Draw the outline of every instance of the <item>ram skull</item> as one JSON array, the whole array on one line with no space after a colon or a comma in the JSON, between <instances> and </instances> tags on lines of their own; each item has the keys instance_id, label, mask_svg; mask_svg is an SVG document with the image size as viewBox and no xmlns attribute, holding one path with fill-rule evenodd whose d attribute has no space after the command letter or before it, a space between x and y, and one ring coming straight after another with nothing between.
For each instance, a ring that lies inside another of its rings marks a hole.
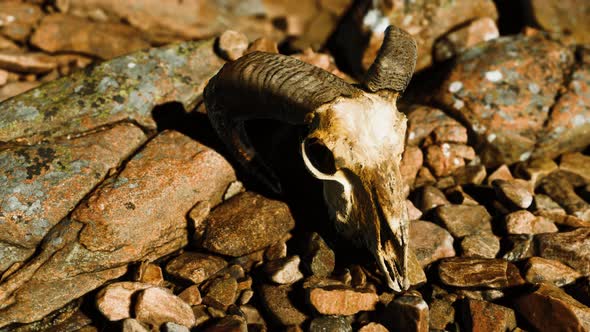
<instances>
[{"instance_id":1,"label":"ram skull","mask_svg":"<svg viewBox=\"0 0 590 332\"><path fill-rule=\"evenodd\" d=\"M308 124L310 133L301 142L302 159L311 174L323 182L325 200L337 229L341 235L368 249L374 256L390 288L397 292L409 288L407 273L408 239L408 218L403 196L400 163L405 141L406 117L396 109L396 100L410 81L416 63L416 42L403 30L391 26L386 30L384 42L361 87L354 86L323 70L288 56L258 52L251 53L225 65L210 81L203 93L211 124L234 156L262 182L275 191L280 192L280 184L277 178L252 147L244 127L244 121L252 119L275 119L294 124Z\"/></svg>"}]
</instances>

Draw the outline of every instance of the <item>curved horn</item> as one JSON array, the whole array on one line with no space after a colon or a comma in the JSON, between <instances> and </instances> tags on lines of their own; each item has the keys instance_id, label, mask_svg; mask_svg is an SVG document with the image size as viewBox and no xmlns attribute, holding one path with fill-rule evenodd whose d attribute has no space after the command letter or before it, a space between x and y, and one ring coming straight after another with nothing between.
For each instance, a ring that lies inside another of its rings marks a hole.
<instances>
[{"instance_id":1,"label":"curved horn","mask_svg":"<svg viewBox=\"0 0 590 332\"><path fill-rule=\"evenodd\" d=\"M231 63L226 63L216 76L211 79L204 91L204 99L209 117L212 125L224 143L232 149L231 153L243 164L255 173L264 184L276 192L281 191L279 182L275 175L256 154L246 134L243 121L250 119L276 119L295 124L310 123L316 109L340 96L352 97L362 92L334 75L314 66L288 56L259 52L252 52Z\"/></svg>"},{"instance_id":2,"label":"curved horn","mask_svg":"<svg viewBox=\"0 0 590 332\"><path fill-rule=\"evenodd\" d=\"M417 44L411 35L397 27L393 26L389 26L385 32L384 40L375 60L369 69L363 84L365 89L371 92L377 92L385 90L397 93L402 93L409 83L413 74L415 67L417 55Z\"/></svg>"}]
</instances>

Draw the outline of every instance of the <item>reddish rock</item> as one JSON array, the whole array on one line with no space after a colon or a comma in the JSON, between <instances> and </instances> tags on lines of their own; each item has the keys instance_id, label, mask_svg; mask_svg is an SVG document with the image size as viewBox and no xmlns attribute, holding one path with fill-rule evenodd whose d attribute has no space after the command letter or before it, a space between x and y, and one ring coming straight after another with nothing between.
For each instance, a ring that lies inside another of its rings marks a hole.
<instances>
[{"instance_id":1,"label":"reddish rock","mask_svg":"<svg viewBox=\"0 0 590 332\"><path fill-rule=\"evenodd\" d=\"M227 30L220 35L217 40L217 45L219 50L221 54L225 59L229 61L233 61L237 59L242 56L248 47L248 38L243 34L239 32L231 30Z\"/></svg>"},{"instance_id":2,"label":"reddish rock","mask_svg":"<svg viewBox=\"0 0 590 332\"><path fill-rule=\"evenodd\" d=\"M121 328L122 332L149 332L149 330L137 320L132 318L128 318L128 319L123 320L122 326Z\"/></svg>"},{"instance_id":3,"label":"reddish rock","mask_svg":"<svg viewBox=\"0 0 590 332\"><path fill-rule=\"evenodd\" d=\"M535 194L534 199L534 205L533 207L536 214L542 214L547 216L552 215L561 215L566 216L566 211L562 207L548 196L543 194Z\"/></svg>"},{"instance_id":4,"label":"reddish rock","mask_svg":"<svg viewBox=\"0 0 590 332\"><path fill-rule=\"evenodd\" d=\"M309 332L322 332L326 331L335 332L352 332L353 330L350 321L346 317L338 316L321 316L312 320L309 327Z\"/></svg>"},{"instance_id":5,"label":"reddish rock","mask_svg":"<svg viewBox=\"0 0 590 332\"><path fill-rule=\"evenodd\" d=\"M491 216L483 206L457 205L444 205L436 208L435 212L444 227L455 237L461 237L482 232L491 232Z\"/></svg>"},{"instance_id":6,"label":"reddish rock","mask_svg":"<svg viewBox=\"0 0 590 332\"><path fill-rule=\"evenodd\" d=\"M257 51L265 52L270 53L279 53L278 47L276 42L270 39L263 37L257 39L252 42L244 53L245 54L246 54Z\"/></svg>"},{"instance_id":7,"label":"reddish rock","mask_svg":"<svg viewBox=\"0 0 590 332\"><path fill-rule=\"evenodd\" d=\"M510 180L499 180L501 179L493 181L492 184L498 197L509 204L517 207L522 209L526 209L532 204L533 198L533 194L527 187L526 182L518 179Z\"/></svg>"},{"instance_id":8,"label":"reddish rock","mask_svg":"<svg viewBox=\"0 0 590 332\"><path fill-rule=\"evenodd\" d=\"M391 330L394 331L429 332L429 308L425 301L420 297L412 293L395 298L385 309L383 320L385 325Z\"/></svg>"},{"instance_id":9,"label":"reddish rock","mask_svg":"<svg viewBox=\"0 0 590 332\"><path fill-rule=\"evenodd\" d=\"M546 259L539 257L533 257L528 259L524 270L524 278L530 283L539 283L543 282L547 283L551 283L558 287L564 286L573 282L583 275L564 264L558 261Z\"/></svg>"},{"instance_id":10,"label":"reddish rock","mask_svg":"<svg viewBox=\"0 0 590 332\"><path fill-rule=\"evenodd\" d=\"M310 48L306 48L302 53L298 53L291 56L302 61L313 65L331 73L337 76L346 81L353 83L354 81L348 75L343 72L339 70L334 59L331 55L324 53L315 52Z\"/></svg>"},{"instance_id":11,"label":"reddish rock","mask_svg":"<svg viewBox=\"0 0 590 332\"><path fill-rule=\"evenodd\" d=\"M103 131L69 140L63 139L31 146L24 146L9 148L0 152L0 167L7 178L0 190L0 272L4 271L17 262L23 262L30 256L49 230L67 215L107 174L111 168L115 168L145 141L146 137L138 127L132 125L124 124Z\"/></svg>"},{"instance_id":12,"label":"reddish rock","mask_svg":"<svg viewBox=\"0 0 590 332\"><path fill-rule=\"evenodd\" d=\"M527 179L532 186L536 188L539 184L542 179L557 170L558 170L558 166L552 159L544 158L539 158L530 160L525 163L521 163L517 164L515 168L515 172L516 176L520 178Z\"/></svg>"},{"instance_id":13,"label":"reddish rock","mask_svg":"<svg viewBox=\"0 0 590 332\"><path fill-rule=\"evenodd\" d=\"M549 153L548 149L537 148L537 138L548 134L545 126L552 106L566 71L573 63L573 55L568 49L555 42L539 37L516 37L500 38L477 45L459 56L457 60L435 98L437 102L444 104L453 114L469 124L469 128L476 136L481 159L486 166L490 167L527 160L531 157L540 157L553 158L565 149L554 150Z\"/></svg>"},{"instance_id":14,"label":"reddish rock","mask_svg":"<svg viewBox=\"0 0 590 332\"><path fill-rule=\"evenodd\" d=\"M195 284L199 284L215 274L222 269L227 266L227 262L220 257L208 254L192 252L185 252L170 261L166 266L166 272L173 276L187 280L189 280Z\"/></svg>"},{"instance_id":15,"label":"reddish rock","mask_svg":"<svg viewBox=\"0 0 590 332\"><path fill-rule=\"evenodd\" d=\"M453 245L453 237L443 228L433 223L419 220L410 222L409 229L409 244L423 269L425 267L429 264L442 258L451 257L455 256L455 251Z\"/></svg>"},{"instance_id":16,"label":"reddish rock","mask_svg":"<svg viewBox=\"0 0 590 332\"><path fill-rule=\"evenodd\" d=\"M536 254L535 246L532 235L514 235L506 237L506 241L508 249L502 258L510 262L523 260Z\"/></svg>"},{"instance_id":17,"label":"reddish rock","mask_svg":"<svg viewBox=\"0 0 590 332\"><path fill-rule=\"evenodd\" d=\"M190 306L179 298L170 293L167 289L154 287L141 291L138 295L134 310L136 319L144 323L149 324L157 328L161 325L167 322L172 322L189 327L195 325L195 318Z\"/></svg>"},{"instance_id":18,"label":"reddish rock","mask_svg":"<svg viewBox=\"0 0 590 332\"><path fill-rule=\"evenodd\" d=\"M432 173L428 168L423 166L424 167L421 167L417 174L416 179L414 183L415 188L421 187L427 185L432 185L436 183L436 180Z\"/></svg>"},{"instance_id":19,"label":"reddish rock","mask_svg":"<svg viewBox=\"0 0 590 332\"><path fill-rule=\"evenodd\" d=\"M420 70L432 64L433 45L436 40L449 32L478 18L488 17L496 20L497 14L493 1L477 0L478 1L433 3L427 2L406 2L394 3L386 1L376 1L371 4L358 4L354 9L354 15L349 15L344 21L334 37L336 45L338 51L346 56L349 64L357 73L367 69L374 59L383 39L383 32L388 25L395 25L408 32L416 39L418 50L418 58L415 70Z\"/></svg>"},{"instance_id":20,"label":"reddish rock","mask_svg":"<svg viewBox=\"0 0 590 332\"><path fill-rule=\"evenodd\" d=\"M452 296L447 296L441 299L434 299L429 305L429 328L433 330L445 330L448 325L454 322L455 313L455 309L453 305L455 298Z\"/></svg>"},{"instance_id":21,"label":"reddish rock","mask_svg":"<svg viewBox=\"0 0 590 332\"><path fill-rule=\"evenodd\" d=\"M111 321L116 321L131 317L132 301L132 296L138 291L153 287L153 285L149 284L134 282L118 282L109 285L101 290L96 296L96 305L98 309L105 317Z\"/></svg>"},{"instance_id":22,"label":"reddish rock","mask_svg":"<svg viewBox=\"0 0 590 332\"><path fill-rule=\"evenodd\" d=\"M358 331L361 332L388 332L389 330L384 326L378 323L372 322L370 323L365 325L361 327Z\"/></svg>"},{"instance_id":23,"label":"reddish rock","mask_svg":"<svg viewBox=\"0 0 590 332\"><path fill-rule=\"evenodd\" d=\"M410 200L406 200L405 203L408 212L408 216L409 220L418 220L423 215L422 211L421 211L417 208L415 206Z\"/></svg>"},{"instance_id":24,"label":"reddish rock","mask_svg":"<svg viewBox=\"0 0 590 332\"><path fill-rule=\"evenodd\" d=\"M415 146L407 145L403 153L400 168L400 172L405 185L404 190L406 197L412 187L413 188L416 177L419 170L422 165L423 161L423 155L422 150Z\"/></svg>"},{"instance_id":25,"label":"reddish rock","mask_svg":"<svg viewBox=\"0 0 590 332\"><path fill-rule=\"evenodd\" d=\"M465 303L466 318L465 327L467 331L478 332L498 331L497 332L513 331L517 326L515 314L512 309L489 302L477 300L469 299Z\"/></svg>"},{"instance_id":26,"label":"reddish rock","mask_svg":"<svg viewBox=\"0 0 590 332\"><path fill-rule=\"evenodd\" d=\"M119 277L124 274L128 263L138 261L150 261L173 252L187 244L187 228L186 215L196 201L208 201L213 205L218 204L229 183L235 180L233 169L220 155L178 132L164 131L152 140L136 155L127 162L125 167L120 173L106 181L98 188L67 218L53 227L35 256L25 265L0 283L0 303L5 303L11 295L17 302L0 310L0 327L13 322L28 322L37 320L58 308L102 285L105 281Z\"/></svg>"},{"instance_id":27,"label":"reddish rock","mask_svg":"<svg viewBox=\"0 0 590 332\"><path fill-rule=\"evenodd\" d=\"M572 38L574 43L579 44L585 44L590 43L590 38L587 33L590 29L590 24L588 21L588 12L590 12L590 4L573 0L558 1L554 0L532 0L527 3L526 9L529 22L533 26L538 25L544 30L564 36Z\"/></svg>"},{"instance_id":28,"label":"reddish rock","mask_svg":"<svg viewBox=\"0 0 590 332\"><path fill-rule=\"evenodd\" d=\"M590 329L590 309L577 301L559 288L551 285L542 283L537 285L535 290L531 293L521 296L515 300L515 308L533 327L539 331L556 331L560 330L575 331L582 331Z\"/></svg>"},{"instance_id":29,"label":"reddish rock","mask_svg":"<svg viewBox=\"0 0 590 332\"><path fill-rule=\"evenodd\" d=\"M479 185L485 180L487 175L485 167L481 165L476 165L472 166L465 166L456 170L453 174L453 176L457 185L472 184Z\"/></svg>"},{"instance_id":30,"label":"reddish rock","mask_svg":"<svg viewBox=\"0 0 590 332\"><path fill-rule=\"evenodd\" d=\"M434 186L427 185L423 186L419 193L417 206L424 214L431 210L439 206L444 206L450 204L443 192Z\"/></svg>"},{"instance_id":31,"label":"reddish rock","mask_svg":"<svg viewBox=\"0 0 590 332\"><path fill-rule=\"evenodd\" d=\"M269 277L271 281L280 284L291 284L303 278L303 275L299 269L300 261L300 257L296 255L272 261L265 264L264 269L266 273Z\"/></svg>"},{"instance_id":32,"label":"reddish rock","mask_svg":"<svg viewBox=\"0 0 590 332\"><path fill-rule=\"evenodd\" d=\"M74 52L81 53L105 59L109 59L138 50L149 48L150 44L141 38L141 34L135 29L126 25L111 22L107 23L98 22L94 22L72 16L61 14L52 14L44 18L32 37L31 43L43 50L51 53L62 52Z\"/></svg>"},{"instance_id":33,"label":"reddish rock","mask_svg":"<svg viewBox=\"0 0 590 332\"><path fill-rule=\"evenodd\" d=\"M292 298L296 293L290 285L282 285L278 286L268 285L262 285L260 291L261 301L267 309L271 318L277 323L284 326L293 325L298 325L304 322L308 318L298 307L294 305Z\"/></svg>"},{"instance_id":34,"label":"reddish rock","mask_svg":"<svg viewBox=\"0 0 590 332\"><path fill-rule=\"evenodd\" d=\"M305 252L303 256L303 261L309 272L313 275L319 277L326 277L332 274L335 267L335 255L331 248L327 245L318 233L312 233L309 238L305 247Z\"/></svg>"},{"instance_id":35,"label":"reddish rock","mask_svg":"<svg viewBox=\"0 0 590 332\"><path fill-rule=\"evenodd\" d=\"M418 105L413 105L407 112L408 122L406 142L411 145L419 146L423 144L426 138L428 138L438 127L447 127L454 128L461 127L460 123L447 115L442 111L438 109L426 106Z\"/></svg>"},{"instance_id":36,"label":"reddish rock","mask_svg":"<svg viewBox=\"0 0 590 332\"><path fill-rule=\"evenodd\" d=\"M211 307L222 310L226 310L231 305L235 302L237 295L237 282L235 278L226 275L226 276L216 278L206 285L203 294L203 303Z\"/></svg>"},{"instance_id":37,"label":"reddish rock","mask_svg":"<svg viewBox=\"0 0 590 332\"><path fill-rule=\"evenodd\" d=\"M562 155L560 161L559 165L559 169L570 172L576 174L580 176L590 183L590 170L588 166L590 163L590 156L585 155L581 153L577 152L578 153L569 153Z\"/></svg>"},{"instance_id":38,"label":"reddish rock","mask_svg":"<svg viewBox=\"0 0 590 332\"><path fill-rule=\"evenodd\" d=\"M19 138L24 142L33 142L50 137L56 137L89 131L116 122L132 120L147 128L156 129L156 124L151 113L155 106L175 101L181 103L186 110L194 108L200 99L206 81L215 74L223 62L215 55L212 40L197 42L185 42L117 58L93 67L91 71L79 71L71 75L45 84L38 89L29 91L0 105L0 141L9 141Z\"/></svg>"},{"instance_id":39,"label":"reddish rock","mask_svg":"<svg viewBox=\"0 0 590 332\"><path fill-rule=\"evenodd\" d=\"M220 332L224 331L241 332L247 332L248 328L246 320L242 317L237 315L229 315L222 318L218 321L209 327L202 331L207 332Z\"/></svg>"},{"instance_id":40,"label":"reddish rock","mask_svg":"<svg viewBox=\"0 0 590 332\"><path fill-rule=\"evenodd\" d=\"M520 210L509 214L505 218L505 223L508 234L530 234L553 233L557 232L558 230L554 223L547 219L542 217L538 217L526 210Z\"/></svg>"},{"instance_id":41,"label":"reddish rock","mask_svg":"<svg viewBox=\"0 0 590 332\"><path fill-rule=\"evenodd\" d=\"M157 286L161 286L164 282L163 274L162 269L158 265L151 263L142 262L138 268L134 277L134 281L135 280L139 282L151 284Z\"/></svg>"},{"instance_id":42,"label":"reddish rock","mask_svg":"<svg viewBox=\"0 0 590 332\"><path fill-rule=\"evenodd\" d=\"M24 3L20 1L4 1L0 10L0 35L3 35L13 40L21 42L25 42L37 23L42 18L43 13L40 7L29 3Z\"/></svg>"},{"instance_id":43,"label":"reddish rock","mask_svg":"<svg viewBox=\"0 0 590 332\"><path fill-rule=\"evenodd\" d=\"M498 289L520 285L525 282L521 277L517 268L512 264L504 260L498 259L468 258L445 258L440 264L438 270L438 274L441 280L445 285L457 287L482 287Z\"/></svg>"},{"instance_id":44,"label":"reddish rock","mask_svg":"<svg viewBox=\"0 0 590 332\"><path fill-rule=\"evenodd\" d=\"M454 144L444 143L440 145L429 145L426 152L425 162L437 177L451 175L456 170L464 166L465 164L462 153L463 146Z\"/></svg>"},{"instance_id":45,"label":"reddish rock","mask_svg":"<svg viewBox=\"0 0 590 332\"><path fill-rule=\"evenodd\" d=\"M590 273L590 228L580 228L572 231L546 234L542 234L535 236L537 247L539 251L539 256L548 259L558 260L572 267L582 274L586 275Z\"/></svg>"},{"instance_id":46,"label":"reddish rock","mask_svg":"<svg viewBox=\"0 0 590 332\"><path fill-rule=\"evenodd\" d=\"M590 221L590 204L580 197L576 192L573 184L569 180L567 174L562 171L557 171L544 178L539 185L543 192L550 197L566 210L566 212L584 220Z\"/></svg>"},{"instance_id":47,"label":"reddish rock","mask_svg":"<svg viewBox=\"0 0 590 332\"><path fill-rule=\"evenodd\" d=\"M465 236L461 241L461 245L462 257L470 257L491 258L495 258L498 253L500 249L500 243L499 238L490 232L484 232Z\"/></svg>"},{"instance_id":48,"label":"reddish rock","mask_svg":"<svg viewBox=\"0 0 590 332\"><path fill-rule=\"evenodd\" d=\"M376 293L366 290L359 290L353 289L343 286L323 286L318 287L313 287L308 290L308 300L312 307L318 312L323 315L337 315L344 316L353 315L361 311L374 311L376 305L379 301L379 297Z\"/></svg>"},{"instance_id":49,"label":"reddish rock","mask_svg":"<svg viewBox=\"0 0 590 332\"><path fill-rule=\"evenodd\" d=\"M0 53L0 68L15 72L34 73L46 73L57 67L57 62L50 57L42 53L21 53L4 51Z\"/></svg>"},{"instance_id":50,"label":"reddish rock","mask_svg":"<svg viewBox=\"0 0 590 332\"><path fill-rule=\"evenodd\" d=\"M448 198L451 203L456 204L476 206L480 203L477 201L463 190L463 187L459 186L453 186L446 189L445 194Z\"/></svg>"},{"instance_id":51,"label":"reddish rock","mask_svg":"<svg viewBox=\"0 0 590 332\"><path fill-rule=\"evenodd\" d=\"M192 285L184 289L179 295L178 293L178 297L188 304L192 306L198 305L202 303L202 298L199 290L197 285Z\"/></svg>"},{"instance_id":52,"label":"reddish rock","mask_svg":"<svg viewBox=\"0 0 590 332\"><path fill-rule=\"evenodd\" d=\"M202 239L197 239L201 247L216 253L236 257L248 254L264 248L276 242L294 227L294 221L287 205L278 201L269 199L251 192L246 192L232 198L216 209L212 211L208 219L206 229Z\"/></svg>"},{"instance_id":53,"label":"reddish rock","mask_svg":"<svg viewBox=\"0 0 590 332\"><path fill-rule=\"evenodd\" d=\"M508 181L513 179L513 177L508 166L504 164L504 165L499 166L496 170L489 175L486 182L489 186L490 185L492 184L494 180L504 180Z\"/></svg>"},{"instance_id":54,"label":"reddish rock","mask_svg":"<svg viewBox=\"0 0 590 332\"><path fill-rule=\"evenodd\" d=\"M488 17L483 17L485 18L477 19L462 27L447 34L434 43L434 55L435 61L441 62L465 51L479 43L497 38L500 36L498 28L494 20Z\"/></svg>"}]
</instances>

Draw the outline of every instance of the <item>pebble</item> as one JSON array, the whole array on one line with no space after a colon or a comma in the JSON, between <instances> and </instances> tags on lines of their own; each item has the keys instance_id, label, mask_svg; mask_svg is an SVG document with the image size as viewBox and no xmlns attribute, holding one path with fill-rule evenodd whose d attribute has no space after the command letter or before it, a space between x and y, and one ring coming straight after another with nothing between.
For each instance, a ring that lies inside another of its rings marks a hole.
<instances>
[{"instance_id":1,"label":"pebble","mask_svg":"<svg viewBox=\"0 0 590 332\"><path fill-rule=\"evenodd\" d=\"M243 33L231 30L227 30L221 34L218 38L218 47L222 56L228 61L232 61L236 60L242 56L248 48L248 39Z\"/></svg>"},{"instance_id":2,"label":"pebble","mask_svg":"<svg viewBox=\"0 0 590 332\"><path fill-rule=\"evenodd\" d=\"M429 305L429 328L432 330L445 330L448 326L454 322L455 316L455 309L453 305L455 301L451 296L447 296L440 299L434 299Z\"/></svg>"},{"instance_id":3,"label":"pebble","mask_svg":"<svg viewBox=\"0 0 590 332\"><path fill-rule=\"evenodd\" d=\"M137 320L133 318L128 318L123 320L122 325L122 332L149 332L148 328L144 326Z\"/></svg>"},{"instance_id":4,"label":"pebble","mask_svg":"<svg viewBox=\"0 0 590 332\"><path fill-rule=\"evenodd\" d=\"M260 298L270 317L275 323L285 326L292 325L298 325L304 322L309 317L294 304L293 297L297 297L299 292L290 285L262 285L260 288Z\"/></svg>"},{"instance_id":5,"label":"pebble","mask_svg":"<svg viewBox=\"0 0 590 332\"><path fill-rule=\"evenodd\" d=\"M226 310L231 305L235 303L237 296L237 280L230 276L223 276L214 279L207 285L203 291L203 295L202 302L211 307L221 310Z\"/></svg>"},{"instance_id":6,"label":"pebble","mask_svg":"<svg viewBox=\"0 0 590 332\"><path fill-rule=\"evenodd\" d=\"M171 322L167 322L163 324L160 329L163 332L190 332L189 328L185 326L175 323Z\"/></svg>"},{"instance_id":7,"label":"pebble","mask_svg":"<svg viewBox=\"0 0 590 332\"><path fill-rule=\"evenodd\" d=\"M526 210L519 210L506 215L505 222L506 229L508 234L530 234L553 233L557 232L558 230L554 223L545 218L536 216L532 213Z\"/></svg>"},{"instance_id":8,"label":"pebble","mask_svg":"<svg viewBox=\"0 0 590 332\"><path fill-rule=\"evenodd\" d=\"M443 192L439 189L433 186L425 185L420 189L418 197L417 207L424 213L426 213L431 210L439 206L442 206L450 204Z\"/></svg>"},{"instance_id":9,"label":"pebble","mask_svg":"<svg viewBox=\"0 0 590 332\"><path fill-rule=\"evenodd\" d=\"M545 259L540 257L532 257L528 259L524 269L524 277L526 281L533 284L543 282L554 284L555 286L560 287L571 283L583 275L568 266L556 260Z\"/></svg>"},{"instance_id":10,"label":"pebble","mask_svg":"<svg viewBox=\"0 0 590 332\"><path fill-rule=\"evenodd\" d=\"M519 297L515 301L515 310L530 324L539 331L582 331L590 329L590 309L574 299L558 287L548 284L541 283L536 285L535 289L532 292Z\"/></svg>"},{"instance_id":11,"label":"pebble","mask_svg":"<svg viewBox=\"0 0 590 332\"><path fill-rule=\"evenodd\" d=\"M137 297L137 301L134 308L135 318L140 321L151 325L157 327L167 322L171 322L190 327L195 324L195 317L191 308L187 303L183 301L178 297L170 293L167 289L156 287L152 287L139 292Z\"/></svg>"},{"instance_id":12,"label":"pebble","mask_svg":"<svg viewBox=\"0 0 590 332\"><path fill-rule=\"evenodd\" d=\"M244 192L233 197L212 211L208 217L207 230L202 239L196 239L197 245L214 253L236 257L246 255L262 249L278 241L294 227L295 223L288 207L285 203L267 198L261 195L250 192Z\"/></svg>"},{"instance_id":13,"label":"pebble","mask_svg":"<svg viewBox=\"0 0 590 332\"><path fill-rule=\"evenodd\" d=\"M134 282L117 282L107 286L100 290L96 296L96 305L98 309L105 317L111 321L116 321L131 317L131 312L132 298L137 291L146 289L152 287L153 285L144 283Z\"/></svg>"},{"instance_id":14,"label":"pebble","mask_svg":"<svg viewBox=\"0 0 590 332\"><path fill-rule=\"evenodd\" d=\"M268 38L263 37L255 39L250 45L249 45L247 50L243 53L246 54L257 51L265 52L270 53L279 53L278 47L276 42Z\"/></svg>"},{"instance_id":15,"label":"pebble","mask_svg":"<svg viewBox=\"0 0 590 332\"><path fill-rule=\"evenodd\" d=\"M429 309L427 303L419 296L410 293L410 294L397 297L387 305L383 314L383 324L392 331L429 332Z\"/></svg>"},{"instance_id":16,"label":"pebble","mask_svg":"<svg viewBox=\"0 0 590 332\"><path fill-rule=\"evenodd\" d=\"M309 332L352 332L353 330L351 325L349 321L345 317L331 316L322 316L324 317L319 317L312 320L309 327Z\"/></svg>"},{"instance_id":17,"label":"pebble","mask_svg":"<svg viewBox=\"0 0 590 332\"><path fill-rule=\"evenodd\" d=\"M457 287L483 287L495 289L500 289L520 285L524 283L516 266L504 260L498 259L470 258L457 257L455 258L448 258L441 261L438 268L438 274L440 279L445 285Z\"/></svg>"},{"instance_id":18,"label":"pebble","mask_svg":"<svg viewBox=\"0 0 590 332\"><path fill-rule=\"evenodd\" d=\"M3 69L14 72L39 74L46 73L56 68L57 68L57 62L51 57L43 53L21 53L6 51L0 51L0 68Z\"/></svg>"},{"instance_id":19,"label":"pebble","mask_svg":"<svg viewBox=\"0 0 590 332\"><path fill-rule=\"evenodd\" d=\"M153 263L142 262L138 268L135 275L134 279L139 282L151 284L156 286L160 286L164 283L164 279L162 269L157 265Z\"/></svg>"},{"instance_id":20,"label":"pebble","mask_svg":"<svg viewBox=\"0 0 590 332\"><path fill-rule=\"evenodd\" d=\"M465 310L470 317L466 319L467 323L466 330L475 332L496 331L512 331L517 327L517 323L514 311L509 308L489 302L480 300L469 299L464 303Z\"/></svg>"},{"instance_id":21,"label":"pebble","mask_svg":"<svg viewBox=\"0 0 590 332\"><path fill-rule=\"evenodd\" d=\"M500 241L498 237L493 234L489 232L484 232L465 236L461 241L461 247L462 257L470 257L491 258L495 258L498 253L500 249Z\"/></svg>"},{"instance_id":22,"label":"pebble","mask_svg":"<svg viewBox=\"0 0 590 332\"><path fill-rule=\"evenodd\" d=\"M584 178L587 183L590 183L590 157L578 152L573 153L568 153L561 156L559 165L559 169L573 173L578 175Z\"/></svg>"},{"instance_id":23,"label":"pebble","mask_svg":"<svg viewBox=\"0 0 590 332\"><path fill-rule=\"evenodd\" d=\"M457 185L471 184L478 185L482 183L486 178L486 170L484 166L480 165L474 165L472 166L468 165L463 167L456 170L453 174L453 176Z\"/></svg>"},{"instance_id":24,"label":"pebble","mask_svg":"<svg viewBox=\"0 0 590 332\"><path fill-rule=\"evenodd\" d=\"M178 296L181 299L185 302L192 306L198 305L201 304L202 300L200 292L197 285L191 285L183 290Z\"/></svg>"},{"instance_id":25,"label":"pebble","mask_svg":"<svg viewBox=\"0 0 590 332\"><path fill-rule=\"evenodd\" d=\"M328 286L324 287L320 286L318 287L313 287L308 290L308 300L311 306L319 313L325 315L342 315L344 316L353 315L361 311L371 311L375 310L375 306L379 302L379 298L377 294L373 292L365 290L358 290L343 286Z\"/></svg>"},{"instance_id":26,"label":"pebble","mask_svg":"<svg viewBox=\"0 0 590 332\"><path fill-rule=\"evenodd\" d=\"M526 209L532 204L533 200L533 195L527 187L526 182L521 180L515 179L513 180L495 180L492 184L495 190L498 197L504 201L512 204L517 207L522 209Z\"/></svg>"},{"instance_id":27,"label":"pebble","mask_svg":"<svg viewBox=\"0 0 590 332\"><path fill-rule=\"evenodd\" d=\"M185 252L170 261L166 264L166 272L175 277L191 281L195 284L199 284L206 280L222 269L227 266L227 262L220 257L213 255L194 252Z\"/></svg>"},{"instance_id":28,"label":"pebble","mask_svg":"<svg viewBox=\"0 0 590 332\"><path fill-rule=\"evenodd\" d=\"M205 332L229 332L227 331L236 332L248 332L248 327L246 322L244 318L237 315L229 315L222 318L218 321L209 327L203 330Z\"/></svg>"},{"instance_id":29,"label":"pebble","mask_svg":"<svg viewBox=\"0 0 590 332\"><path fill-rule=\"evenodd\" d=\"M270 246L265 250L264 255L265 260L270 261L281 259L287 257L287 246L285 241L280 241Z\"/></svg>"},{"instance_id":30,"label":"pebble","mask_svg":"<svg viewBox=\"0 0 590 332\"><path fill-rule=\"evenodd\" d=\"M491 186L494 180L506 180L506 181L514 179L507 165L503 164L504 165L501 165L487 177L486 183Z\"/></svg>"},{"instance_id":31,"label":"pebble","mask_svg":"<svg viewBox=\"0 0 590 332\"><path fill-rule=\"evenodd\" d=\"M426 221L416 220L410 222L409 229L409 246L416 255L418 261L423 268L432 263L442 258L451 257L455 256L455 251L453 245L454 239L447 230L433 223Z\"/></svg>"},{"instance_id":32,"label":"pebble","mask_svg":"<svg viewBox=\"0 0 590 332\"><path fill-rule=\"evenodd\" d=\"M557 260L575 269L579 272L585 275L590 274L590 228L580 228L572 231L555 233L541 234L535 236L536 247L538 248L538 255L544 258L549 259Z\"/></svg>"},{"instance_id":33,"label":"pebble","mask_svg":"<svg viewBox=\"0 0 590 332\"><path fill-rule=\"evenodd\" d=\"M532 235L512 235L505 238L509 248L506 252L502 257L504 259L511 262L518 261L534 256L536 251L534 246L533 237Z\"/></svg>"},{"instance_id":34,"label":"pebble","mask_svg":"<svg viewBox=\"0 0 590 332\"><path fill-rule=\"evenodd\" d=\"M361 332L388 332L389 330L384 326L378 323L372 322L370 323L365 325L361 327L358 331Z\"/></svg>"},{"instance_id":35,"label":"pebble","mask_svg":"<svg viewBox=\"0 0 590 332\"><path fill-rule=\"evenodd\" d=\"M335 255L331 248L328 246L320 235L316 233L312 233L306 242L305 251L303 257L304 266L305 266L308 272L317 277L326 277L332 274L335 267Z\"/></svg>"},{"instance_id":36,"label":"pebble","mask_svg":"<svg viewBox=\"0 0 590 332\"><path fill-rule=\"evenodd\" d=\"M476 206L464 205L445 205L436 208L435 213L442 224L454 237L462 237L482 232L491 232L491 216L484 207L480 205Z\"/></svg>"},{"instance_id":37,"label":"pebble","mask_svg":"<svg viewBox=\"0 0 590 332\"><path fill-rule=\"evenodd\" d=\"M300 257L296 255L268 262L264 266L265 273L269 276L270 280L278 284L291 284L296 282L302 279L303 275L299 268L300 261Z\"/></svg>"}]
</instances>

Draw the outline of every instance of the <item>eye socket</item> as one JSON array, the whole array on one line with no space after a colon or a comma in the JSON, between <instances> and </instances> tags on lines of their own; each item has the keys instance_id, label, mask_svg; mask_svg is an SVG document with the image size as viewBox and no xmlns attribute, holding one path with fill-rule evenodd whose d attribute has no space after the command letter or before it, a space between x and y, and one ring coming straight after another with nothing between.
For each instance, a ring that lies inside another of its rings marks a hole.
<instances>
[{"instance_id":1,"label":"eye socket","mask_svg":"<svg viewBox=\"0 0 590 332\"><path fill-rule=\"evenodd\" d=\"M335 161L332 153L323 143L320 139L314 138L309 138L304 141L304 152L314 168L321 173L329 175L333 175L336 171Z\"/></svg>"}]
</instances>

